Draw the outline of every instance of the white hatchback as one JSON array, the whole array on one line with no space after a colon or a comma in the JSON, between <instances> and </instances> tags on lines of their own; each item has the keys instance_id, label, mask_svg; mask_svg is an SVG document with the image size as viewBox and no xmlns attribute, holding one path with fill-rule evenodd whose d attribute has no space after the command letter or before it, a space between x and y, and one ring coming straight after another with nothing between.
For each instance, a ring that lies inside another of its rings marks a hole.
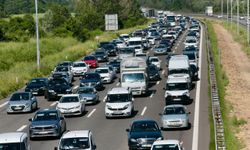
<instances>
[{"instance_id":1,"label":"white hatchback","mask_svg":"<svg viewBox=\"0 0 250 150\"><path fill-rule=\"evenodd\" d=\"M161 60L157 57L149 57L149 61L150 63L156 65L154 66L158 66L157 67L160 71L161 67Z\"/></svg>"},{"instance_id":2,"label":"white hatchback","mask_svg":"<svg viewBox=\"0 0 250 150\"><path fill-rule=\"evenodd\" d=\"M72 68L71 69L74 76L84 75L86 72L89 72L89 67L85 62L81 61L77 62L74 62Z\"/></svg>"},{"instance_id":3,"label":"white hatchback","mask_svg":"<svg viewBox=\"0 0 250 150\"><path fill-rule=\"evenodd\" d=\"M151 150L164 150L162 149L167 150L184 150L182 142L181 142L178 140L158 140L154 142L151 148Z\"/></svg>"}]
</instances>

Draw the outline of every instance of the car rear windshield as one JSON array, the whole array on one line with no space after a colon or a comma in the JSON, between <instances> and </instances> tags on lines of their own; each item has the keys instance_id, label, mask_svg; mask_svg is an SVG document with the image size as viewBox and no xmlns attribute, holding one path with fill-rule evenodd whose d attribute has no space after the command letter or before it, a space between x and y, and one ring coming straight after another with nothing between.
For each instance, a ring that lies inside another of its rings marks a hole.
<instances>
[{"instance_id":1,"label":"car rear windshield","mask_svg":"<svg viewBox=\"0 0 250 150\"><path fill-rule=\"evenodd\" d=\"M73 67L86 67L86 64L84 63L75 63L74 62Z\"/></svg>"},{"instance_id":2,"label":"car rear windshield","mask_svg":"<svg viewBox=\"0 0 250 150\"><path fill-rule=\"evenodd\" d=\"M159 129L156 123L152 122L137 122L133 123L133 124L131 128L131 131L135 132L139 132L152 131L158 131Z\"/></svg>"},{"instance_id":3,"label":"car rear windshield","mask_svg":"<svg viewBox=\"0 0 250 150\"><path fill-rule=\"evenodd\" d=\"M112 102L114 103L117 102L127 102L131 100L130 97L130 95L128 94L111 94L107 96L107 102L113 103Z\"/></svg>"},{"instance_id":4,"label":"car rear windshield","mask_svg":"<svg viewBox=\"0 0 250 150\"><path fill-rule=\"evenodd\" d=\"M95 91L93 90L95 89L91 88L85 87L87 88L80 88L78 92L78 94L84 94L93 93Z\"/></svg>"},{"instance_id":5,"label":"car rear windshield","mask_svg":"<svg viewBox=\"0 0 250 150\"><path fill-rule=\"evenodd\" d=\"M78 138L63 138L60 143L60 150L67 150L86 149L90 147L88 138L86 137L80 137Z\"/></svg>"},{"instance_id":6,"label":"car rear windshield","mask_svg":"<svg viewBox=\"0 0 250 150\"><path fill-rule=\"evenodd\" d=\"M101 73L108 73L108 69L96 69L96 71L94 72Z\"/></svg>"}]
</instances>

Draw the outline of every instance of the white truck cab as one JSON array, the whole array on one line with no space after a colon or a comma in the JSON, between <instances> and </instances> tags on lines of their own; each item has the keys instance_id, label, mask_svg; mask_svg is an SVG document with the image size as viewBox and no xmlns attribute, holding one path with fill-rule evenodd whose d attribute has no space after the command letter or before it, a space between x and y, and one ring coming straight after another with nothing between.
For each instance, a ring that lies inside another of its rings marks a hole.
<instances>
[{"instance_id":1,"label":"white truck cab","mask_svg":"<svg viewBox=\"0 0 250 150\"><path fill-rule=\"evenodd\" d=\"M1 133L0 136L0 150L30 150L30 146L28 142L28 138L27 133L21 132L9 132L5 133Z\"/></svg>"},{"instance_id":2,"label":"white truck cab","mask_svg":"<svg viewBox=\"0 0 250 150\"><path fill-rule=\"evenodd\" d=\"M129 47L133 47L135 49L135 53L142 53L143 51L143 41L142 37L131 37L128 41L128 45Z\"/></svg>"},{"instance_id":3,"label":"white truck cab","mask_svg":"<svg viewBox=\"0 0 250 150\"><path fill-rule=\"evenodd\" d=\"M106 100L105 109L105 114L106 118L115 117L127 117L133 115L134 107L133 103L134 99L132 95L132 91L128 88L119 87L115 87L108 92Z\"/></svg>"}]
</instances>

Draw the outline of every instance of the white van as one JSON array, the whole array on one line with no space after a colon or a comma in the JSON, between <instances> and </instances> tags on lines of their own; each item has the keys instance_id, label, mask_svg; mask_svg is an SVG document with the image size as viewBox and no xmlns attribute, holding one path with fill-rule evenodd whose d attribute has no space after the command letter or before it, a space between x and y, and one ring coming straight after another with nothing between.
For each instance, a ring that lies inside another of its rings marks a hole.
<instances>
[{"instance_id":1,"label":"white van","mask_svg":"<svg viewBox=\"0 0 250 150\"><path fill-rule=\"evenodd\" d=\"M190 78L192 74L191 73L190 67L189 60L188 56L184 55L173 55L175 56L171 56L170 60L169 58L168 67L168 75L177 74L186 74L190 75Z\"/></svg>"},{"instance_id":2,"label":"white van","mask_svg":"<svg viewBox=\"0 0 250 150\"><path fill-rule=\"evenodd\" d=\"M128 43L129 47L133 47L135 49L135 53L143 53L143 42L142 37L131 37L128 41Z\"/></svg>"},{"instance_id":3,"label":"white van","mask_svg":"<svg viewBox=\"0 0 250 150\"><path fill-rule=\"evenodd\" d=\"M27 133L21 132L9 132L5 133L1 133L0 136L0 150L30 150L30 145L28 143L28 138Z\"/></svg>"}]
</instances>

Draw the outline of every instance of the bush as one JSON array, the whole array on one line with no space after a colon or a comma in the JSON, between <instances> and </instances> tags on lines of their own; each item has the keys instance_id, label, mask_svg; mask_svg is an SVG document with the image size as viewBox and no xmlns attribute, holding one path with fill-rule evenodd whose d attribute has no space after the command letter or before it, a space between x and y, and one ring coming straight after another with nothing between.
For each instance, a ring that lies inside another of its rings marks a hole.
<instances>
[{"instance_id":1,"label":"bush","mask_svg":"<svg viewBox=\"0 0 250 150\"><path fill-rule=\"evenodd\" d=\"M54 36L63 37L72 36L72 32L71 32L64 27L59 27L57 28L56 28L53 30Z\"/></svg>"}]
</instances>

